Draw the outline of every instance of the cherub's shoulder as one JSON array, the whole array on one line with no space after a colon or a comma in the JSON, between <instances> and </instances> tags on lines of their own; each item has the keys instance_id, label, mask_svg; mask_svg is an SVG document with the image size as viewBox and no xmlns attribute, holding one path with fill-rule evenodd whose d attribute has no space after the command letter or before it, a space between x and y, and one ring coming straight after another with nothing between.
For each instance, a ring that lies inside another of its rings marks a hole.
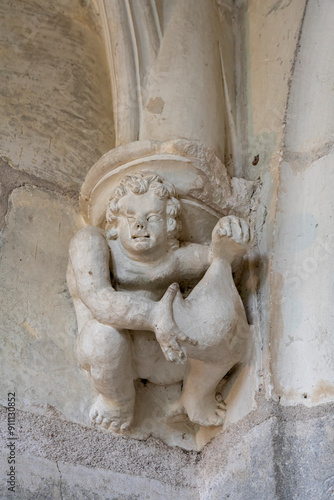
<instances>
[{"instance_id":1,"label":"cherub's shoulder","mask_svg":"<svg viewBox=\"0 0 334 500\"><path fill-rule=\"evenodd\" d=\"M72 240L85 240L93 238L94 239L106 239L105 233L106 232L101 229L97 227L88 225L82 228L73 236Z\"/></svg>"},{"instance_id":2,"label":"cherub's shoulder","mask_svg":"<svg viewBox=\"0 0 334 500\"><path fill-rule=\"evenodd\" d=\"M85 226L78 231L72 238L70 245L70 255L74 252L80 252L81 256L83 252L88 253L93 251L96 252L99 248L102 252L108 247L104 231L94 226Z\"/></svg>"}]
</instances>

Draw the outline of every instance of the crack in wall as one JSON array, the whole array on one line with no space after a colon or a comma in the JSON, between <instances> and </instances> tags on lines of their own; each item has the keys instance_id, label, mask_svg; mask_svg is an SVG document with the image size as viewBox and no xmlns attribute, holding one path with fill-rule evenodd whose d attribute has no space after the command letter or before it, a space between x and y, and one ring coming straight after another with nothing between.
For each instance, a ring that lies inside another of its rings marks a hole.
<instances>
[{"instance_id":1,"label":"crack in wall","mask_svg":"<svg viewBox=\"0 0 334 500\"><path fill-rule=\"evenodd\" d=\"M56 461L57 470L58 470L60 478L59 480L59 484L60 494L61 500L63 500L63 495L62 486L63 482L62 478L62 474L59 467L58 461Z\"/></svg>"},{"instance_id":2,"label":"crack in wall","mask_svg":"<svg viewBox=\"0 0 334 500\"><path fill-rule=\"evenodd\" d=\"M51 182L15 168L11 165L11 161L7 158L0 156L1 181L0 185L1 189L0 214L0 231L6 226L6 218L9 207L9 199L14 190L25 186L30 185L43 190L66 197L73 201L77 206L79 197L77 191L69 189L68 190L64 189L56 183Z\"/></svg>"}]
</instances>

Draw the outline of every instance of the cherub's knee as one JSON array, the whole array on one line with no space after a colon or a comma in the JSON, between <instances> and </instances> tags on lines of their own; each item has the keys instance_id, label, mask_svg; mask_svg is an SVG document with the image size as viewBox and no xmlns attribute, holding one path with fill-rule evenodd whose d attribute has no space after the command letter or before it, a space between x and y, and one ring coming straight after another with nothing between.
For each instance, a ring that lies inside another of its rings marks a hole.
<instances>
[{"instance_id":1,"label":"cherub's knee","mask_svg":"<svg viewBox=\"0 0 334 500\"><path fill-rule=\"evenodd\" d=\"M116 359L120 358L127 351L132 348L128 334L119 331L107 325L102 324L95 320L91 320L86 323L79 334L78 343L78 358L79 362L83 368L88 370L93 366L100 366L107 363L111 363Z\"/></svg>"}]
</instances>

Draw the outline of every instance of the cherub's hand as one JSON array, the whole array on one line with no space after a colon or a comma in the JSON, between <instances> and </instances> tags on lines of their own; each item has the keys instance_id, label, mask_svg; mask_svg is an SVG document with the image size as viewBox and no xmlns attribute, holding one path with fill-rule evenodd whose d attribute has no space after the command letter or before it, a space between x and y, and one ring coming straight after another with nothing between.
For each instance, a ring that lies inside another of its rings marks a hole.
<instances>
[{"instance_id":1,"label":"cherub's hand","mask_svg":"<svg viewBox=\"0 0 334 500\"><path fill-rule=\"evenodd\" d=\"M213 230L212 237L212 249L214 257L225 257L230 262L232 262L234 258L239 257L246 253L251 237L251 233L249 225L244 219L231 215L221 218Z\"/></svg>"},{"instance_id":2,"label":"cherub's hand","mask_svg":"<svg viewBox=\"0 0 334 500\"><path fill-rule=\"evenodd\" d=\"M162 298L157 304L155 328L155 334L166 359L169 361L177 363L185 363L187 359L184 348L180 345L180 341L189 343L193 345L198 343L179 330L175 323L173 316L173 308L172 306L175 296L179 289L179 285L175 283L170 285Z\"/></svg>"}]
</instances>

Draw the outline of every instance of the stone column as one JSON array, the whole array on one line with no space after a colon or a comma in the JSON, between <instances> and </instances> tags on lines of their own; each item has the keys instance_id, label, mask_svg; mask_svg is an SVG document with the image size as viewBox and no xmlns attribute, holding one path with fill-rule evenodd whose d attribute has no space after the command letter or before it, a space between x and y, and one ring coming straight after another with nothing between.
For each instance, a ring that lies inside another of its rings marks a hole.
<instances>
[{"instance_id":1,"label":"stone column","mask_svg":"<svg viewBox=\"0 0 334 500\"><path fill-rule=\"evenodd\" d=\"M225 77L224 65L232 63L230 54L225 57L226 43L226 27L221 22L217 4L212 0L171 0L159 2L143 0L111 1L99 0L99 6L102 17L112 83L116 129L116 146L139 140L169 141L178 138L200 141L209 147L213 148L220 158L224 160L226 106L225 97L227 90L227 82L233 81L233 67L227 70L232 76Z\"/></svg>"},{"instance_id":2,"label":"stone column","mask_svg":"<svg viewBox=\"0 0 334 500\"><path fill-rule=\"evenodd\" d=\"M272 326L271 330L272 372L276 395L283 403L290 404L303 403L311 405L332 401L334 397L334 371L333 312L334 290L333 285L334 263L334 218L333 214L334 168L333 144L334 132L334 105L333 92L334 70L334 32L332 28L334 20L334 3L329 0L319 2L311 1L307 6L300 44L301 49L296 60L286 118L285 145L279 183L272 268Z\"/></svg>"}]
</instances>

